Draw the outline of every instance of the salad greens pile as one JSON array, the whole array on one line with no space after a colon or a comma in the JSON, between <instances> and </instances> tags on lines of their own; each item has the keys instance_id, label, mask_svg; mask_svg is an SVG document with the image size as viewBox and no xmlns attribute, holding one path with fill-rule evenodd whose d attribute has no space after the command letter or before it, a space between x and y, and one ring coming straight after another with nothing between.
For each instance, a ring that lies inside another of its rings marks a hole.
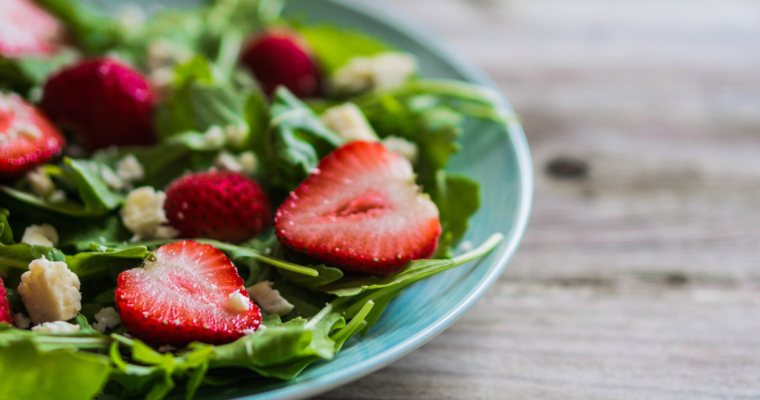
<instances>
[{"instance_id":1,"label":"salad greens pile","mask_svg":"<svg viewBox=\"0 0 760 400\"><path fill-rule=\"evenodd\" d=\"M0 58L0 87L35 101L47 76L58 68L89 55L104 54L119 58L145 71L152 68L148 50L159 39L185 56L171 67L172 77L163 87L155 122L161 141L154 147L124 147L101 150L86 158L67 157L43 167L67 199L54 203L32 194L25 179L0 184L0 269L14 313L27 312L15 289L31 261L42 257L65 262L81 281L82 309L74 322L82 328L74 333L45 333L19 329L0 323L0 376L14 385L0 385L0 398L120 398L136 396L160 400L176 387L183 386L189 400L201 384L221 385L256 376L291 380L315 360L329 360L356 333L366 334L393 298L416 282L488 254L503 238L497 233L473 251L454 257L454 248L468 229L468 221L480 206L480 184L469 177L444 170L451 156L461 149L458 140L466 120L474 118L505 125L511 116L491 89L456 81L428 80L416 76L398 87L303 101L281 86L270 99L264 96L252 76L238 66L239 51L246 37L265 26L286 25L299 31L311 46L325 74L333 74L357 55L366 57L397 49L363 33L327 25L312 26L281 19L282 0L216 0L191 10L161 10L143 21L131 22L111 17L96 8L71 0L36 0L67 25L75 46L48 58ZM96 312L113 304L117 276L125 270L137 267L159 246L174 240L134 241L117 214L127 192L110 187L100 172L114 169L125 156L132 155L144 166L144 176L132 184L162 189L187 171L208 170L222 151L235 155L251 151L259 162L255 174L277 205L315 168L319 160L346 141L320 121L319 115L328 107L353 101L380 137L396 136L415 144L420 152L414 165L418 181L439 209L442 232L435 259L410 261L402 270L385 277L348 274L327 265L306 265L279 245L273 232L237 245L199 238L228 254L248 286L267 279L296 308L286 316L264 315L262 322L267 328L229 344L216 346L198 343L164 354L131 336L121 327L101 333L91 327ZM60 234L57 248L19 243L25 228L33 224L52 224Z\"/></svg>"}]
</instances>

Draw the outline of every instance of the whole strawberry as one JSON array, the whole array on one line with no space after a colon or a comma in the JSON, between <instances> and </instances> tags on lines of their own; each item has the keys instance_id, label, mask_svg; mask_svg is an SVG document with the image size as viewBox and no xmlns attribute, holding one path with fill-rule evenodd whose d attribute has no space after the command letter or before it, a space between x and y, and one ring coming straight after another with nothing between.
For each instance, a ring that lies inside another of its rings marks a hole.
<instances>
[{"instance_id":1,"label":"whole strawberry","mask_svg":"<svg viewBox=\"0 0 760 400\"><path fill-rule=\"evenodd\" d=\"M258 307L251 302L244 287L244 282L227 256L215 247L189 240L163 245L153 253L155 257L147 259L142 267L122 272L118 278L115 300L123 326L134 336L153 345L167 345L181 347L195 341L212 344L228 343L256 330L261 323L261 313Z\"/></svg>"},{"instance_id":2,"label":"whole strawberry","mask_svg":"<svg viewBox=\"0 0 760 400\"><path fill-rule=\"evenodd\" d=\"M41 106L53 122L63 127L72 129L81 135L83 142L91 151L112 145L120 146L131 145L151 145L157 141L152 119L156 96L155 91L145 76L112 59L90 59L61 70L49 79L45 86Z\"/></svg>"},{"instance_id":3,"label":"whole strawberry","mask_svg":"<svg viewBox=\"0 0 760 400\"><path fill-rule=\"evenodd\" d=\"M58 155L65 144L65 139L61 134L43 114L32 105L14 94L5 94L0 91L0 177L14 177L52 159Z\"/></svg>"},{"instance_id":4,"label":"whole strawberry","mask_svg":"<svg viewBox=\"0 0 760 400\"><path fill-rule=\"evenodd\" d=\"M13 313L8 299L7 294L2 278L0 278L0 323L5 322L9 324L13 325Z\"/></svg>"},{"instance_id":5,"label":"whole strawberry","mask_svg":"<svg viewBox=\"0 0 760 400\"><path fill-rule=\"evenodd\" d=\"M0 55L10 57L25 55L44 55L52 53L59 47L64 31L61 23L41 8L29 0L1 0L0 5Z\"/></svg>"},{"instance_id":6,"label":"whole strawberry","mask_svg":"<svg viewBox=\"0 0 760 400\"><path fill-rule=\"evenodd\" d=\"M239 173L213 171L184 176L173 182L166 190L165 212L171 226L179 230L181 237L191 238L200 237L232 242L240 242L262 233L269 227L272 217L270 209L270 202L266 194L253 179Z\"/></svg>"},{"instance_id":7,"label":"whole strawberry","mask_svg":"<svg viewBox=\"0 0 760 400\"><path fill-rule=\"evenodd\" d=\"M275 231L281 242L292 250L306 254L327 264L349 271L386 275L399 270L408 260L428 258L434 253L441 230L437 206L414 184L414 174L410 162L399 154L389 151L379 142L355 141L340 147L320 161L316 171L302 182L276 212Z\"/></svg>"},{"instance_id":8,"label":"whole strawberry","mask_svg":"<svg viewBox=\"0 0 760 400\"><path fill-rule=\"evenodd\" d=\"M271 95L279 84L286 87L298 97L312 97L319 93L321 85L321 75L317 64L307 43L294 32L281 28L264 31L247 44L242 53L241 59L243 63L254 75L267 95Z\"/></svg>"}]
</instances>

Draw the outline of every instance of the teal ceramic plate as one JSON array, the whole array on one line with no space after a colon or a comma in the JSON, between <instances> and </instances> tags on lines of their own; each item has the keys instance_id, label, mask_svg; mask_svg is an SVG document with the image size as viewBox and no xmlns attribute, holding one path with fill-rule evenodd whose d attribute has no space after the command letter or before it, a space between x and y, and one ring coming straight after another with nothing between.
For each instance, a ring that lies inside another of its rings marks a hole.
<instances>
[{"instance_id":1,"label":"teal ceramic plate","mask_svg":"<svg viewBox=\"0 0 760 400\"><path fill-rule=\"evenodd\" d=\"M463 150L452 159L449 170L465 173L479 180L483 187L483 206L474 218L465 240L478 245L495 232L503 232L507 239L487 258L438 275L412 286L391 303L379 321L364 338L355 337L349 341L332 361L315 363L296 379L287 382L273 381L263 389L260 382L240 383L226 387L202 387L197 394L197 399L224 399L241 398L253 400L298 399L316 395L357 379L383 367L418 348L448 327L479 299L500 275L515 251L527 224L532 196L532 175L529 150L521 127L515 120L507 133L497 131L492 124L471 124L462 136ZM296 0L289 4L286 13L305 17L309 22L330 22L346 27L357 28L380 37L394 45L415 55L420 62L422 75L429 78L452 78L493 86L493 82L476 65L433 32L389 5L375 0ZM173 0L165 3L183 4L188 2ZM183 398L179 393L171 398Z\"/></svg>"}]
</instances>

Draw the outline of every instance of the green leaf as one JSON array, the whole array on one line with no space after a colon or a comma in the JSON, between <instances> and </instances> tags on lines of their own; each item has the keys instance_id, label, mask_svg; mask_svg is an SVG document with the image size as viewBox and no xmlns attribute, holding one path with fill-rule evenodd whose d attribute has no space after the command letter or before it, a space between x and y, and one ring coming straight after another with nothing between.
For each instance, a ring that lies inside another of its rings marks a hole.
<instances>
[{"instance_id":1,"label":"green leaf","mask_svg":"<svg viewBox=\"0 0 760 400\"><path fill-rule=\"evenodd\" d=\"M273 96L270 111L271 116L268 134L270 148L269 155L270 165L275 169L273 184L289 190L297 186L319 162L323 157L342 144L344 140L325 126L308 106L283 87L279 87Z\"/></svg>"},{"instance_id":2,"label":"green leaf","mask_svg":"<svg viewBox=\"0 0 760 400\"><path fill-rule=\"evenodd\" d=\"M436 258L450 258L453 253L453 247L461 240L469 225L469 220L480 207L481 202L480 193L480 186L478 182L462 174L454 174L439 170L436 177L436 185L430 188L431 197L439 210L442 232L436 252Z\"/></svg>"},{"instance_id":3,"label":"green leaf","mask_svg":"<svg viewBox=\"0 0 760 400\"><path fill-rule=\"evenodd\" d=\"M0 386L0 398L9 399L30 399L55 398L77 400L77 399L88 400L93 398L101 391L109 376L111 368L108 358L104 356L61 349L47 352L41 351L30 339L9 344L0 344L0 374L6 383Z\"/></svg>"},{"instance_id":4,"label":"green leaf","mask_svg":"<svg viewBox=\"0 0 760 400\"><path fill-rule=\"evenodd\" d=\"M25 243L10 245L0 245L0 268L6 275L3 282L10 287L17 287L20 282L20 277L24 272L28 271L28 267L31 262L44 256L49 260L56 261L64 261L65 257L63 253L54 248L42 246L31 246Z\"/></svg>"},{"instance_id":5,"label":"green leaf","mask_svg":"<svg viewBox=\"0 0 760 400\"><path fill-rule=\"evenodd\" d=\"M103 13L99 13L92 7L77 0L35 0L38 4L45 8L59 19L65 23L68 29L72 34L77 44L87 53L102 53L111 48L122 40L117 23Z\"/></svg>"},{"instance_id":6,"label":"green leaf","mask_svg":"<svg viewBox=\"0 0 760 400\"><path fill-rule=\"evenodd\" d=\"M0 208L0 245L10 245L14 244L14 239L12 230L7 218L10 213L7 209Z\"/></svg>"},{"instance_id":7,"label":"green leaf","mask_svg":"<svg viewBox=\"0 0 760 400\"><path fill-rule=\"evenodd\" d=\"M54 71L76 60L79 55L75 51L68 49L63 49L48 57L30 56L19 58L0 58L0 89L10 90L28 96L29 90L36 86L40 86L48 76Z\"/></svg>"},{"instance_id":8,"label":"green leaf","mask_svg":"<svg viewBox=\"0 0 760 400\"><path fill-rule=\"evenodd\" d=\"M351 58L359 56L369 57L384 52L396 50L387 44L358 30L344 30L331 25L321 25L319 26L308 26L300 28L299 31L310 45L319 61L322 68L328 75L332 75L335 71L346 64Z\"/></svg>"},{"instance_id":9,"label":"green leaf","mask_svg":"<svg viewBox=\"0 0 760 400\"><path fill-rule=\"evenodd\" d=\"M75 255L69 256L65 256L65 260L69 269L76 274L82 280L92 277L102 275L108 275L110 270L123 270L138 267L149 253L146 247L140 246L119 250L108 248L101 246L95 245L99 250L94 252L81 252Z\"/></svg>"},{"instance_id":10,"label":"green leaf","mask_svg":"<svg viewBox=\"0 0 760 400\"><path fill-rule=\"evenodd\" d=\"M323 264L318 265L310 265L309 267L314 269L318 272L318 276L314 277L311 276L293 272L285 269L279 269L278 272L288 281L300 286L308 288L314 288L334 282L342 278L344 274L340 269L326 266Z\"/></svg>"}]
</instances>

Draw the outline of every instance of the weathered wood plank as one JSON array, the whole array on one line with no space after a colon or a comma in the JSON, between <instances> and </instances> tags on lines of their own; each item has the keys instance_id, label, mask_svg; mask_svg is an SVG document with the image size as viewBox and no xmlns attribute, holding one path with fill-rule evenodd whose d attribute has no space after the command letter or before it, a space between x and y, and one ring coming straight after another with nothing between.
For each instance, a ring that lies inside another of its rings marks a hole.
<instances>
[{"instance_id":1,"label":"weathered wood plank","mask_svg":"<svg viewBox=\"0 0 760 400\"><path fill-rule=\"evenodd\" d=\"M760 3L748 1L720 1L470 0L405 0L392 2L438 30L477 61L494 78L522 118L533 153L536 180L534 212L524 242L506 273L481 301L448 331L411 355L374 374L320 397L325 399L760 399L760 170ZM546 173L551 162L568 176Z\"/></svg>"}]
</instances>

